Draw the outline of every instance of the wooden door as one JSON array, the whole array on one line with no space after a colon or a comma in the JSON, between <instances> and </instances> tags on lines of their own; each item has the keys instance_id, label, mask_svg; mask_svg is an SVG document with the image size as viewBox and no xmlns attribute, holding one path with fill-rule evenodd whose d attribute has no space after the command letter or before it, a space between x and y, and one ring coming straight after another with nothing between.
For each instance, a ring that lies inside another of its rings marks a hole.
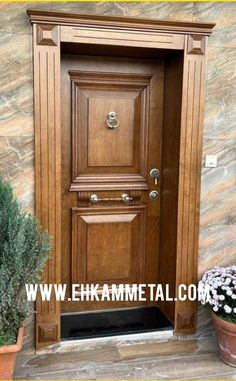
<instances>
[{"instance_id":1,"label":"wooden door","mask_svg":"<svg viewBox=\"0 0 236 381\"><path fill-rule=\"evenodd\" d=\"M153 200L149 199L149 193L154 190L160 193L160 177L156 184L149 171L155 167L161 172L161 138L163 95L163 62L160 60L74 55L63 54L62 59L61 89L62 122L62 282L69 285L67 298L71 296L69 290L71 283L82 284L90 283L109 284L158 283L158 259L160 199ZM62 312L88 311L109 308L122 308L150 304L150 302L79 302L64 301L62 305Z\"/></svg>"}]
</instances>

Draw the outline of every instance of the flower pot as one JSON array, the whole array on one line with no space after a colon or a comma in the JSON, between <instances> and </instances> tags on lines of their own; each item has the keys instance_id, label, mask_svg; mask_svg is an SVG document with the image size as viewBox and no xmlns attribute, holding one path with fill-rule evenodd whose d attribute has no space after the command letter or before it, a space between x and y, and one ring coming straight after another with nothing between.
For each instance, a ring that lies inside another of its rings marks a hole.
<instances>
[{"instance_id":1,"label":"flower pot","mask_svg":"<svg viewBox=\"0 0 236 381\"><path fill-rule=\"evenodd\" d=\"M223 320L220 318L214 313L212 313L212 319L215 327L217 340L218 342L220 357L225 363L233 367L236 367L236 324L233 324Z\"/></svg>"},{"instance_id":2,"label":"flower pot","mask_svg":"<svg viewBox=\"0 0 236 381\"><path fill-rule=\"evenodd\" d=\"M0 346L0 380L12 380L13 375L14 371L17 353L21 350L23 341L23 327L21 327L18 332L18 335L16 344L3 346Z\"/></svg>"}]
</instances>

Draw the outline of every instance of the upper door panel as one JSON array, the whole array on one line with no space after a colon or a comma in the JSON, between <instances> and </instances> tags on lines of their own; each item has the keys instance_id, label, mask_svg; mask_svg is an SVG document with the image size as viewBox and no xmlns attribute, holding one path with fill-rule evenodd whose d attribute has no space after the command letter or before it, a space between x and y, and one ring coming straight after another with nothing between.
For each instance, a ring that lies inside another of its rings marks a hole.
<instances>
[{"instance_id":1,"label":"upper door panel","mask_svg":"<svg viewBox=\"0 0 236 381\"><path fill-rule=\"evenodd\" d=\"M72 135L73 139L72 156L72 179L71 189L75 191L89 189L97 190L122 189L147 189L147 159L149 104L149 88L152 75L144 74L111 73L71 71L72 105Z\"/></svg>"}]
</instances>

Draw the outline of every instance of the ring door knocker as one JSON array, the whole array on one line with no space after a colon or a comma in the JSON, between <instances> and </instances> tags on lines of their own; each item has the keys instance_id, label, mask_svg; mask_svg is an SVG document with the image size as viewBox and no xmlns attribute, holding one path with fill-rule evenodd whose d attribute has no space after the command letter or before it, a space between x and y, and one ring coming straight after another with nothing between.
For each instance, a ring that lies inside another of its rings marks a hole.
<instances>
[{"instance_id":1,"label":"ring door knocker","mask_svg":"<svg viewBox=\"0 0 236 381\"><path fill-rule=\"evenodd\" d=\"M119 121L117 117L117 114L114 112L112 111L107 114L107 124L108 128L113 129L117 128L119 125Z\"/></svg>"}]
</instances>

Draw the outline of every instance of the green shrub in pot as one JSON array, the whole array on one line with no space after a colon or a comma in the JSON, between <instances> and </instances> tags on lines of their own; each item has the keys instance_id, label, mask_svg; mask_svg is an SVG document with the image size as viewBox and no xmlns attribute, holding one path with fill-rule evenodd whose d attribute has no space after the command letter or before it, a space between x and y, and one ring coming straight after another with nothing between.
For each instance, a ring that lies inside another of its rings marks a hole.
<instances>
[{"instance_id":1,"label":"green shrub in pot","mask_svg":"<svg viewBox=\"0 0 236 381\"><path fill-rule=\"evenodd\" d=\"M16 343L18 331L24 321L32 312L32 304L28 302L25 288L25 284L34 284L40 281L45 263L48 258L51 245L51 239L47 232L43 231L37 219L30 214L24 212L14 196L11 186L0 177L0 346L5 345L10 345Z\"/></svg>"}]
</instances>

